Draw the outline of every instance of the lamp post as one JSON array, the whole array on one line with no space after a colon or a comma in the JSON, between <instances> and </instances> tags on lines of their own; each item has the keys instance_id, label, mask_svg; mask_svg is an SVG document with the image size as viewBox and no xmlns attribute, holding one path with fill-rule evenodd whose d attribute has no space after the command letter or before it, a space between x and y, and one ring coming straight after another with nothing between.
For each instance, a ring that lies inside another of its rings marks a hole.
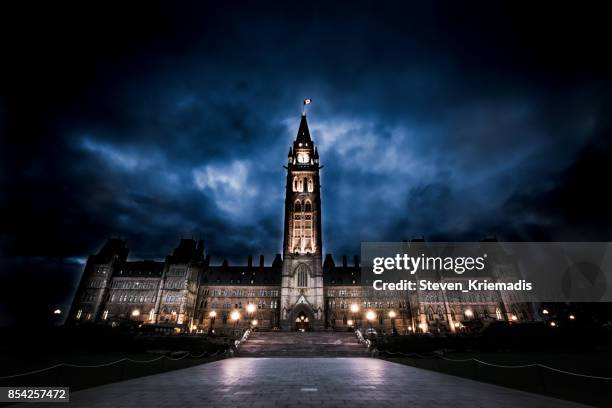
<instances>
[{"instance_id":1,"label":"lamp post","mask_svg":"<svg viewBox=\"0 0 612 408\"><path fill-rule=\"evenodd\" d=\"M359 311L359 305L355 303L354 303L352 304L351 304L350 308L352 315L352 319L354 323L355 327L359 328L358 327L358 323L356 319L356 316Z\"/></svg>"},{"instance_id":2,"label":"lamp post","mask_svg":"<svg viewBox=\"0 0 612 408\"><path fill-rule=\"evenodd\" d=\"M249 303L246 308L249 319L251 322L251 323L253 322L252 317L253 319L253 313L255 312L256 308L256 307L253 303Z\"/></svg>"},{"instance_id":3,"label":"lamp post","mask_svg":"<svg viewBox=\"0 0 612 408\"><path fill-rule=\"evenodd\" d=\"M217 314L216 311L212 310L209 314L209 315L211 322L209 330L209 333L214 333L214 327L215 319Z\"/></svg>"},{"instance_id":4,"label":"lamp post","mask_svg":"<svg viewBox=\"0 0 612 408\"><path fill-rule=\"evenodd\" d=\"M234 336L236 335L237 325L240 318L240 313L236 310L235 310L231 313L230 317L233 322L234 320Z\"/></svg>"},{"instance_id":5,"label":"lamp post","mask_svg":"<svg viewBox=\"0 0 612 408\"><path fill-rule=\"evenodd\" d=\"M388 314L392 324L392 334L394 335L397 333L395 325L395 321L396 313L395 311L391 310Z\"/></svg>"},{"instance_id":6,"label":"lamp post","mask_svg":"<svg viewBox=\"0 0 612 408\"><path fill-rule=\"evenodd\" d=\"M376 317L376 315L374 311L370 310L366 312L366 319L368 320L369 326L369 331L371 335L372 322Z\"/></svg>"}]
</instances>

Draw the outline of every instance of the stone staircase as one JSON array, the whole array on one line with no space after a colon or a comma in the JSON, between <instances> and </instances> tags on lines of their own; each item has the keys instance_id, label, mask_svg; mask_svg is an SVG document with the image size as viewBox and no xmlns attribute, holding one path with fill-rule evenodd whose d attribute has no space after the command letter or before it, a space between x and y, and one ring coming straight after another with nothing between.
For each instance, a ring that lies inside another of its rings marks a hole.
<instances>
[{"instance_id":1,"label":"stone staircase","mask_svg":"<svg viewBox=\"0 0 612 408\"><path fill-rule=\"evenodd\" d=\"M368 353L365 345L359 343L355 334L348 332L252 332L247 341L242 343L236 355L240 357L367 357Z\"/></svg>"}]
</instances>

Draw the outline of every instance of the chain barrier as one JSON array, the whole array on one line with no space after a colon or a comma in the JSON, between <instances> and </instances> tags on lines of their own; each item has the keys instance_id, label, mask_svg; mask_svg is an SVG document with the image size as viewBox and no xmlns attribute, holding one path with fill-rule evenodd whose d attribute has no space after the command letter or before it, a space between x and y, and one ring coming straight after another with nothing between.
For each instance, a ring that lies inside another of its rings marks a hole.
<instances>
[{"instance_id":1,"label":"chain barrier","mask_svg":"<svg viewBox=\"0 0 612 408\"><path fill-rule=\"evenodd\" d=\"M23 373L5 376L0 376L0 380L21 377L40 373L61 367L80 368L97 368L106 367L121 363L125 361L135 363L152 363L165 358L172 361L182 360L188 357L196 358L200 358L206 355L213 357L219 354L219 350L211 354L205 351L199 355L195 355L191 353L184 353L181 357L173 358L165 355L149 360L136 360L129 358L124 358L111 362L94 365L82 365L67 363L61 363L45 368Z\"/></svg>"},{"instance_id":2,"label":"chain barrier","mask_svg":"<svg viewBox=\"0 0 612 408\"><path fill-rule=\"evenodd\" d=\"M453 359L438 355L426 356L416 353L409 353L385 351L379 351L379 353L393 356L394 355L399 355L407 357L415 357L423 359L432 358L438 358L452 362L465 362L474 361L480 364L500 368L516 369L532 367L539 367L564 374L586 378L596 379L610 381L612 377L596 376L562 370L539 363L533 363L521 365L504 365L494 364L474 358L458 359Z\"/></svg>"}]
</instances>

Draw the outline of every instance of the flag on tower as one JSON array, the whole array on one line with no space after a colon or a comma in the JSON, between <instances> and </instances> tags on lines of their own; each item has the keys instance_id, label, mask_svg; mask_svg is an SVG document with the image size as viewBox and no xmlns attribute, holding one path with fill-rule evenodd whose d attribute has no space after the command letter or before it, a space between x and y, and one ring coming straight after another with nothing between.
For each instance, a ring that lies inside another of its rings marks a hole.
<instances>
[{"instance_id":1,"label":"flag on tower","mask_svg":"<svg viewBox=\"0 0 612 408\"><path fill-rule=\"evenodd\" d=\"M312 103L312 99L304 99L304 105L307 105Z\"/></svg>"}]
</instances>

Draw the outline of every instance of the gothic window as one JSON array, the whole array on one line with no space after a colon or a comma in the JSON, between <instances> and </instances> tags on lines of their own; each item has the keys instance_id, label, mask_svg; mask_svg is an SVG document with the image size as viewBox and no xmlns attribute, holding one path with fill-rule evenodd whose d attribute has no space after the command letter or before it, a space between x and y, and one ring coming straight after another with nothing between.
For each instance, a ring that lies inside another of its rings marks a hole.
<instances>
[{"instance_id":1,"label":"gothic window","mask_svg":"<svg viewBox=\"0 0 612 408\"><path fill-rule=\"evenodd\" d=\"M442 308L438 307L437 312L439 319L443 321L444 319L445 321L444 314Z\"/></svg>"},{"instance_id":2,"label":"gothic window","mask_svg":"<svg viewBox=\"0 0 612 408\"><path fill-rule=\"evenodd\" d=\"M300 211L301 213L301 205L300 201L296 201L294 207L294 211L299 213Z\"/></svg>"},{"instance_id":3,"label":"gothic window","mask_svg":"<svg viewBox=\"0 0 612 408\"><path fill-rule=\"evenodd\" d=\"M502 320L503 318L502 313L500 309L501 308L496 308L496 316L497 320Z\"/></svg>"},{"instance_id":4,"label":"gothic window","mask_svg":"<svg viewBox=\"0 0 612 408\"><path fill-rule=\"evenodd\" d=\"M310 202L308 200L305 204L305 212L311 212L312 210L312 206Z\"/></svg>"},{"instance_id":5,"label":"gothic window","mask_svg":"<svg viewBox=\"0 0 612 408\"><path fill-rule=\"evenodd\" d=\"M298 191L298 181L297 177L294 177L293 180L293 191L296 192Z\"/></svg>"},{"instance_id":6,"label":"gothic window","mask_svg":"<svg viewBox=\"0 0 612 408\"><path fill-rule=\"evenodd\" d=\"M300 287L307 287L308 285L308 277L309 269L307 265L302 263L296 268L297 282L297 286Z\"/></svg>"},{"instance_id":7,"label":"gothic window","mask_svg":"<svg viewBox=\"0 0 612 408\"><path fill-rule=\"evenodd\" d=\"M427 312L428 318L429 321L433 321L434 319L434 313L432 308L430 307L429 307Z\"/></svg>"},{"instance_id":8,"label":"gothic window","mask_svg":"<svg viewBox=\"0 0 612 408\"><path fill-rule=\"evenodd\" d=\"M308 179L305 177L303 178L302 191L305 192L306 192L307 187L308 183Z\"/></svg>"},{"instance_id":9,"label":"gothic window","mask_svg":"<svg viewBox=\"0 0 612 408\"><path fill-rule=\"evenodd\" d=\"M309 192L313 192L314 190L313 181L310 177L308 180L308 190Z\"/></svg>"}]
</instances>

